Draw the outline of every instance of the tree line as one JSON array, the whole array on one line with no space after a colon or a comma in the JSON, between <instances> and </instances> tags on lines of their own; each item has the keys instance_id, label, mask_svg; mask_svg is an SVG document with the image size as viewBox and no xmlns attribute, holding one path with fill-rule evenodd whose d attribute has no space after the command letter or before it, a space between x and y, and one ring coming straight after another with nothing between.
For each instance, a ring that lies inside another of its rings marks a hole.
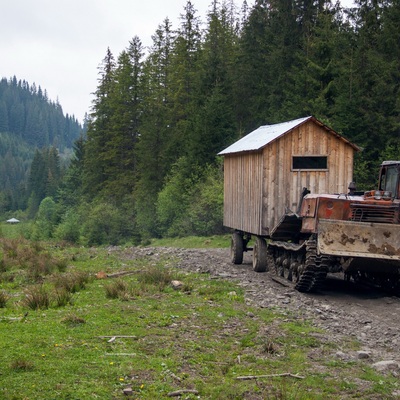
<instances>
[{"instance_id":1,"label":"tree line","mask_svg":"<svg viewBox=\"0 0 400 400\"><path fill-rule=\"evenodd\" d=\"M177 28L173 28L169 19L164 20L153 35L151 48L145 48L137 35L116 58L108 48L98 72L98 83L87 125L87 136L75 143L75 155L56 196L52 198L58 211L57 227L53 233L56 237L88 243L119 242L127 238L134 241L157 236L218 233L222 231L222 214L223 192L221 161L215 155L231 143L261 125L281 122L309 115L316 117L364 149L356 159L356 180L359 189L374 187L379 161L399 157L399 120L400 0L357 0L354 8L348 9L328 0L258 0L250 7L245 0L239 9L233 0L220 1L212 0L204 25L197 15L194 4L187 0Z\"/></svg>"},{"instance_id":2,"label":"tree line","mask_svg":"<svg viewBox=\"0 0 400 400\"><path fill-rule=\"evenodd\" d=\"M68 114L64 115L62 108L58 101L54 102L49 99L46 90L42 90L41 86L37 87L35 83L31 85L24 80L18 80L15 76L10 79L2 78L0 81L0 132L9 133L33 147L37 147L56 146L61 152L66 148L71 148L76 139L78 138L81 130L81 126L75 117Z\"/></svg>"},{"instance_id":3,"label":"tree line","mask_svg":"<svg viewBox=\"0 0 400 400\"><path fill-rule=\"evenodd\" d=\"M82 127L74 116L64 115L60 104L49 99L46 90L42 90L40 86L19 80L15 76L9 79L4 78L0 79L0 213L9 210L22 210L28 208L28 203L37 205L31 209L31 215L36 213L39 203L43 198L35 187L36 195L32 197L33 188L29 181L31 175L37 173L37 154L50 151L54 153L57 148L57 157L64 159L69 157L74 143L82 133Z\"/></svg>"}]
</instances>

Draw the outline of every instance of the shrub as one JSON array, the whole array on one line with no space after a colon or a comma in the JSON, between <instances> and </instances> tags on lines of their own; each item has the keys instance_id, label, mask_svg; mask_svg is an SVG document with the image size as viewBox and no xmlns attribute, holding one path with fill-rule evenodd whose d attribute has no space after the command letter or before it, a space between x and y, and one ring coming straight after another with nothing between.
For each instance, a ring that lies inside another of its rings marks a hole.
<instances>
[{"instance_id":1,"label":"shrub","mask_svg":"<svg viewBox=\"0 0 400 400\"><path fill-rule=\"evenodd\" d=\"M65 272L68 266L68 260L65 258L61 259L56 259L54 260L54 264L58 271L61 272Z\"/></svg>"},{"instance_id":2,"label":"shrub","mask_svg":"<svg viewBox=\"0 0 400 400\"><path fill-rule=\"evenodd\" d=\"M56 268L61 271L66 268L66 260L64 259L60 260L52 257L50 253L44 251L42 244L36 241L28 241L24 239L1 239L0 243L2 247L2 258L0 261L0 272L4 272L24 270L28 279L32 280L35 282L41 281L45 275L52 273Z\"/></svg>"},{"instance_id":3,"label":"shrub","mask_svg":"<svg viewBox=\"0 0 400 400\"><path fill-rule=\"evenodd\" d=\"M86 285L89 281L89 274L86 272L78 271L74 271L68 273L56 275L53 279L54 284L57 289L63 289L69 293L73 293L77 292L86 288Z\"/></svg>"},{"instance_id":4,"label":"shrub","mask_svg":"<svg viewBox=\"0 0 400 400\"><path fill-rule=\"evenodd\" d=\"M56 228L54 232L54 237L59 240L64 240L68 242L74 243L78 243L80 238L81 222L81 218L77 210L72 209L67 211L63 217L61 222Z\"/></svg>"},{"instance_id":5,"label":"shrub","mask_svg":"<svg viewBox=\"0 0 400 400\"><path fill-rule=\"evenodd\" d=\"M55 201L50 197L46 197L40 204L35 223L31 234L31 238L35 240L43 240L51 238L56 224L57 218L57 207Z\"/></svg>"},{"instance_id":6,"label":"shrub","mask_svg":"<svg viewBox=\"0 0 400 400\"><path fill-rule=\"evenodd\" d=\"M5 262L3 258L1 259L0 260L0 273L3 273L7 271Z\"/></svg>"},{"instance_id":7,"label":"shrub","mask_svg":"<svg viewBox=\"0 0 400 400\"><path fill-rule=\"evenodd\" d=\"M223 180L222 169L219 165L213 166L207 166L201 170L197 169L189 176L186 170L187 166L184 159L176 164L164 187L159 194L157 204L157 215L161 234L167 236L177 236L206 235L219 234L224 232L223 223Z\"/></svg>"},{"instance_id":8,"label":"shrub","mask_svg":"<svg viewBox=\"0 0 400 400\"><path fill-rule=\"evenodd\" d=\"M118 298L122 299L126 299L129 294L129 288L127 283L121 279L117 279L117 280L106 285L105 284L106 297L114 299Z\"/></svg>"},{"instance_id":9,"label":"shrub","mask_svg":"<svg viewBox=\"0 0 400 400\"><path fill-rule=\"evenodd\" d=\"M188 234L203 236L214 234L220 234L224 232L223 221L223 178L221 168L207 167L204 171L201 179L193 188L190 194L190 199L189 206L187 210L187 215L190 222L190 231Z\"/></svg>"},{"instance_id":10,"label":"shrub","mask_svg":"<svg viewBox=\"0 0 400 400\"><path fill-rule=\"evenodd\" d=\"M68 291L64 288L60 288L55 290L54 295L55 303L57 307L63 307L69 304L73 305L73 297L72 293Z\"/></svg>"},{"instance_id":11,"label":"shrub","mask_svg":"<svg viewBox=\"0 0 400 400\"><path fill-rule=\"evenodd\" d=\"M161 292L165 287L168 286L173 279L171 271L163 267L159 266L152 266L139 274L138 278L139 282L157 287Z\"/></svg>"},{"instance_id":12,"label":"shrub","mask_svg":"<svg viewBox=\"0 0 400 400\"><path fill-rule=\"evenodd\" d=\"M159 193L157 203L157 216L159 223L160 234L166 236L184 236L188 230L185 224L187 220L186 212L189 205L190 199L189 195L190 189L195 183L196 179L195 176L189 173L188 163L186 158L182 157L172 168L172 170L163 188Z\"/></svg>"},{"instance_id":13,"label":"shrub","mask_svg":"<svg viewBox=\"0 0 400 400\"><path fill-rule=\"evenodd\" d=\"M8 300L9 300L10 296L3 290L1 290L0 293L0 308L5 308Z\"/></svg>"},{"instance_id":14,"label":"shrub","mask_svg":"<svg viewBox=\"0 0 400 400\"><path fill-rule=\"evenodd\" d=\"M38 285L26 290L24 299L22 301L23 305L33 310L46 309L50 306L50 297L48 292L42 285Z\"/></svg>"},{"instance_id":15,"label":"shrub","mask_svg":"<svg viewBox=\"0 0 400 400\"><path fill-rule=\"evenodd\" d=\"M54 261L50 258L48 254L43 254L41 255L37 255L30 260L26 260L26 264L25 264L27 271L27 275L30 280L36 282L40 282L45 275L49 275L54 269Z\"/></svg>"},{"instance_id":16,"label":"shrub","mask_svg":"<svg viewBox=\"0 0 400 400\"><path fill-rule=\"evenodd\" d=\"M21 242L17 240L13 239L9 239L3 238L2 240L1 238L1 242L3 257L3 261L4 267L6 270L6 265L8 260L14 260L17 258L18 254L18 248Z\"/></svg>"},{"instance_id":17,"label":"shrub","mask_svg":"<svg viewBox=\"0 0 400 400\"><path fill-rule=\"evenodd\" d=\"M107 203L99 203L89 210L82 228L82 233L86 245L94 245L109 244L116 245L120 243L123 236L122 232L127 228L125 227L131 223L127 220L122 212L112 205Z\"/></svg>"},{"instance_id":18,"label":"shrub","mask_svg":"<svg viewBox=\"0 0 400 400\"><path fill-rule=\"evenodd\" d=\"M78 316L74 314L69 314L71 315L66 316L61 322L67 325L68 326L73 327L78 326L82 324L85 324L86 322L83 318L79 317Z\"/></svg>"}]
</instances>

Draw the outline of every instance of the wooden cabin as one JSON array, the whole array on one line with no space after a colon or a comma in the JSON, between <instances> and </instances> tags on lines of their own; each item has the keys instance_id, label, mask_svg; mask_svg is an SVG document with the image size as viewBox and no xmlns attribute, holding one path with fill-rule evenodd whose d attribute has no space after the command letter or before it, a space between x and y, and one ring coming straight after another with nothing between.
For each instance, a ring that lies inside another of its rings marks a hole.
<instances>
[{"instance_id":1,"label":"wooden cabin","mask_svg":"<svg viewBox=\"0 0 400 400\"><path fill-rule=\"evenodd\" d=\"M353 179L353 160L355 152L361 149L312 116L277 124L262 126L250 133L218 154L224 156L224 225L231 228L244 232L267 237L287 210L297 211L303 188L307 188L312 193L347 193L349 184Z\"/></svg>"}]
</instances>

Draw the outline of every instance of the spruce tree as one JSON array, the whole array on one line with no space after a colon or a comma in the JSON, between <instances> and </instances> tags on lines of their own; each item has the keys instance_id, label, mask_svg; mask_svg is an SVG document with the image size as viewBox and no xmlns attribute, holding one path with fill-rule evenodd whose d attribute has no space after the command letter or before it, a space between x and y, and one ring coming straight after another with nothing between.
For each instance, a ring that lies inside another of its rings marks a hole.
<instances>
[{"instance_id":1,"label":"spruce tree","mask_svg":"<svg viewBox=\"0 0 400 400\"><path fill-rule=\"evenodd\" d=\"M77 206L80 202L82 197L83 183L84 163L85 141L82 135L74 144L73 151L73 155L60 187L58 189L56 197L60 205L63 212L66 212L67 210Z\"/></svg>"},{"instance_id":2,"label":"spruce tree","mask_svg":"<svg viewBox=\"0 0 400 400\"><path fill-rule=\"evenodd\" d=\"M166 18L161 26L160 25L152 37L153 43L150 49L150 53L144 65L142 81L143 95L142 111L144 116L141 123L140 136L136 149L137 159L137 183L135 191L135 204L137 219L137 223L142 234L146 237L157 236L157 224L155 207L158 193L161 189L166 175L171 163L172 154L168 154L166 150L172 137L173 115L172 111L173 105L171 87L172 68L171 64L173 35L170 21Z\"/></svg>"},{"instance_id":3,"label":"spruce tree","mask_svg":"<svg viewBox=\"0 0 400 400\"><path fill-rule=\"evenodd\" d=\"M234 87L235 97L237 125L239 132L239 136L241 136L262 124L269 122L265 115L270 105L269 98L271 95L271 89L270 84L272 80L268 63L268 58L271 50L272 36L269 24L269 3L263 0L257 0L249 12L248 18L244 21L240 37L238 54L235 69Z\"/></svg>"},{"instance_id":4,"label":"spruce tree","mask_svg":"<svg viewBox=\"0 0 400 400\"><path fill-rule=\"evenodd\" d=\"M9 132L8 109L7 111L7 109L5 101L0 99L0 132Z\"/></svg>"},{"instance_id":5,"label":"spruce tree","mask_svg":"<svg viewBox=\"0 0 400 400\"><path fill-rule=\"evenodd\" d=\"M106 179L105 171L106 167L106 145L108 133L111 128L111 120L113 113L112 102L111 102L115 81L114 75L116 66L113 54L108 47L105 57L99 69L99 84L96 91L87 131L87 141L85 147L85 167L83 179L83 189L84 193L88 198L92 198L101 191L102 186Z\"/></svg>"},{"instance_id":6,"label":"spruce tree","mask_svg":"<svg viewBox=\"0 0 400 400\"><path fill-rule=\"evenodd\" d=\"M218 9L216 0L214 1L213 8L208 17L208 27L199 64L199 72L200 80L198 101L199 105L192 135L189 138L189 151L188 156L196 165L203 166L210 163L214 163L216 154L233 141L235 134L235 124L233 94L233 75L237 38L235 31L236 27L236 18L233 12L224 4Z\"/></svg>"},{"instance_id":7,"label":"spruce tree","mask_svg":"<svg viewBox=\"0 0 400 400\"><path fill-rule=\"evenodd\" d=\"M133 193L135 179L136 159L135 147L137 143L139 134L141 113L140 105L142 98L140 84L142 69L143 48L139 38L135 37L130 43L129 48L120 54L114 76L115 81L109 99L112 110L109 128L106 133L105 144L103 154L105 182L101 193L116 199L122 199L125 195Z\"/></svg>"},{"instance_id":8,"label":"spruce tree","mask_svg":"<svg viewBox=\"0 0 400 400\"><path fill-rule=\"evenodd\" d=\"M387 48L388 37L384 34L388 20L386 12L391 13L389 4L383 1L358 0L354 16L354 20L356 44L354 48L354 60L352 68L352 100L348 106L348 111L342 114L344 121L346 117L351 119L351 123L346 123L352 135L352 140L365 148L361 157L366 162L370 177L375 176L381 159L380 155L386 148L391 131L394 136L398 135L398 88L397 81L399 76L398 61L391 51L397 48Z\"/></svg>"},{"instance_id":9,"label":"spruce tree","mask_svg":"<svg viewBox=\"0 0 400 400\"><path fill-rule=\"evenodd\" d=\"M302 14L301 30L302 34L299 52L295 63L291 69L295 90L292 91L291 101L293 109L291 115L296 116L313 115L323 120L334 119L336 96L337 80L345 67L341 56L348 49L347 36L340 20L341 9L338 5L332 6L330 0L308 5L303 5Z\"/></svg>"},{"instance_id":10,"label":"spruce tree","mask_svg":"<svg viewBox=\"0 0 400 400\"><path fill-rule=\"evenodd\" d=\"M181 15L181 23L174 39L172 51L173 55L171 59L171 80L170 89L172 106L172 110L174 118L171 126L172 134L166 149L166 156L170 161L170 166L180 157L187 153L188 139L193 131L193 120L191 117L196 114L198 103L198 63L201 47L201 40L200 21L196 14L197 12L190 0L186 4L184 8L185 13Z\"/></svg>"},{"instance_id":11,"label":"spruce tree","mask_svg":"<svg viewBox=\"0 0 400 400\"><path fill-rule=\"evenodd\" d=\"M58 150L54 147L52 147L47 150L46 154L47 162L47 173L46 188L45 193L46 197L55 197L56 193L61 181L61 171L60 160Z\"/></svg>"}]
</instances>

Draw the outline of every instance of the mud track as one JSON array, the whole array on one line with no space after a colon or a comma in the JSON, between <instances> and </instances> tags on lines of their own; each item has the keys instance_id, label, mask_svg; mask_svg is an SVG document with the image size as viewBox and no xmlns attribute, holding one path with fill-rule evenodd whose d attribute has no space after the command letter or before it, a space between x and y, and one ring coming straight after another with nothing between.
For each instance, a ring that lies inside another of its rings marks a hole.
<instances>
[{"instance_id":1,"label":"mud track","mask_svg":"<svg viewBox=\"0 0 400 400\"><path fill-rule=\"evenodd\" d=\"M358 285L352 282L347 282L335 276L328 276L325 285L319 293L313 294L301 293L294 290L290 282L282 280L278 280L272 272L259 273L252 271L252 264L251 253L245 253L243 265L233 265L230 261L229 249L198 249L152 248L125 248L124 257L131 258L149 257L156 260L169 260L168 265L190 271L202 273L208 273L214 278L233 280L244 289L246 301L249 305L260 307L273 307L282 312L289 312L299 318L310 320L315 325L325 330L329 336L325 339L340 345L345 337L357 339L362 344L362 349L371 354L371 363L383 360L393 360L400 361L400 298L390 296L378 290Z\"/></svg>"}]
</instances>

